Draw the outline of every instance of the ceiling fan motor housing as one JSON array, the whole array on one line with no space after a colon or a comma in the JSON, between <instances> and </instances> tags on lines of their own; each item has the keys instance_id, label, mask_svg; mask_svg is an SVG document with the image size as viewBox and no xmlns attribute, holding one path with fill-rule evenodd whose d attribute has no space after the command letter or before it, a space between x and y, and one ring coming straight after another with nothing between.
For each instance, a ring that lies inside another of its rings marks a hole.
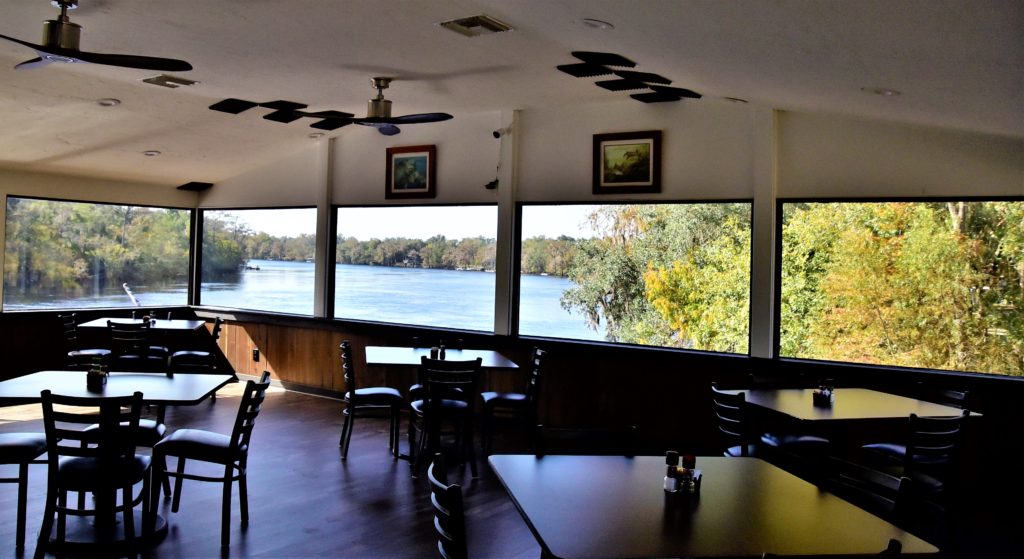
<instances>
[{"instance_id":1,"label":"ceiling fan motor housing","mask_svg":"<svg viewBox=\"0 0 1024 559\"><path fill-rule=\"evenodd\" d=\"M81 31L81 26L69 21L65 18L61 19L49 20L44 20L42 44L49 47L57 47L70 50L79 50L79 46Z\"/></svg>"},{"instance_id":2,"label":"ceiling fan motor housing","mask_svg":"<svg viewBox=\"0 0 1024 559\"><path fill-rule=\"evenodd\" d=\"M367 118L391 118L392 101L381 98L368 100L367 113Z\"/></svg>"}]
</instances>

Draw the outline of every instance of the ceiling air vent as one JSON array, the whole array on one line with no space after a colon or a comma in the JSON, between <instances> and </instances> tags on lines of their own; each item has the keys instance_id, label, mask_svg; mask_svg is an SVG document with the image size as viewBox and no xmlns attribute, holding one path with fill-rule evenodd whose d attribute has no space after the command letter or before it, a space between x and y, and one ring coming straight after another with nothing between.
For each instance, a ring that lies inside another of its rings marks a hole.
<instances>
[{"instance_id":1,"label":"ceiling air vent","mask_svg":"<svg viewBox=\"0 0 1024 559\"><path fill-rule=\"evenodd\" d=\"M438 23L440 26L468 37L473 37L488 34L504 32L514 30L511 26L501 21L486 15L483 14L474 16L446 21Z\"/></svg>"},{"instance_id":2,"label":"ceiling air vent","mask_svg":"<svg viewBox=\"0 0 1024 559\"><path fill-rule=\"evenodd\" d=\"M161 74L141 79L142 82L169 88L176 88L180 86L191 86L199 82L196 81L165 74Z\"/></svg>"}]
</instances>

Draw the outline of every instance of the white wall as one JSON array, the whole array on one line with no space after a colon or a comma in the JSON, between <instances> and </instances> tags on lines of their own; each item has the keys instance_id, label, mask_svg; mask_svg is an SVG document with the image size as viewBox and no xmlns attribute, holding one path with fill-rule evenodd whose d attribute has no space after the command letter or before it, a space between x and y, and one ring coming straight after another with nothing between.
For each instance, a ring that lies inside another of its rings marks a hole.
<instances>
[{"instance_id":1,"label":"white wall","mask_svg":"<svg viewBox=\"0 0 1024 559\"><path fill-rule=\"evenodd\" d=\"M995 136L895 123L834 116L781 112L778 119L779 197L989 196L1024 195L1024 139Z\"/></svg>"},{"instance_id":2,"label":"white wall","mask_svg":"<svg viewBox=\"0 0 1024 559\"><path fill-rule=\"evenodd\" d=\"M248 172L215 184L212 188L200 194L200 207L238 208L267 206L271 207L316 206L322 182L322 173L325 167L323 152L318 141L310 140L309 146L297 152L284 155L278 160L265 162Z\"/></svg>"},{"instance_id":3,"label":"white wall","mask_svg":"<svg viewBox=\"0 0 1024 559\"><path fill-rule=\"evenodd\" d=\"M523 110L520 125L519 183L518 196L521 201L543 201L639 199L723 199L752 197L753 141L753 110L744 105L712 101L645 104L632 101ZM662 152L662 188L660 194L592 195L593 134L660 129L663 133Z\"/></svg>"}]
</instances>

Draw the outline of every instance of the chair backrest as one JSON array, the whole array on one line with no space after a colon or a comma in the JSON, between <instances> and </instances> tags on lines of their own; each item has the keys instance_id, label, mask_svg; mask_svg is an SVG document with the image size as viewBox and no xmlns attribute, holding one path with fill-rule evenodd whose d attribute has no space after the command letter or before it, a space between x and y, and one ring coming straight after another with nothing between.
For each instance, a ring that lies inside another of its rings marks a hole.
<instances>
[{"instance_id":1,"label":"chair backrest","mask_svg":"<svg viewBox=\"0 0 1024 559\"><path fill-rule=\"evenodd\" d=\"M76 313L59 314L58 316L62 324L62 329L67 351L78 350L78 343L77 326Z\"/></svg>"},{"instance_id":2,"label":"chair backrest","mask_svg":"<svg viewBox=\"0 0 1024 559\"><path fill-rule=\"evenodd\" d=\"M739 443L745 452L745 444L749 438L745 424L746 404L744 391L734 394L725 392L719 389L714 381L711 385L712 401L718 429L721 435L726 442L725 446L730 447Z\"/></svg>"},{"instance_id":3,"label":"chair backrest","mask_svg":"<svg viewBox=\"0 0 1024 559\"><path fill-rule=\"evenodd\" d=\"M223 320L220 316L215 318L214 326L211 333L212 339L215 344L219 339L223 325Z\"/></svg>"},{"instance_id":4,"label":"chair backrest","mask_svg":"<svg viewBox=\"0 0 1024 559\"><path fill-rule=\"evenodd\" d=\"M909 430L907 444L907 451L904 458L904 475L920 470L923 465L928 469L928 474L934 474L936 469L948 468L956 459L964 420L971 413L965 408L961 415L952 417L920 417L915 414L909 415Z\"/></svg>"},{"instance_id":5,"label":"chair backrest","mask_svg":"<svg viewBox=\"0 0 1024 559\"><path fill-rule=\"evenodd\" d=\"M534 347L532 352L529 376L527 381L526 396L532 413L536 414L540 391L541 376L543 364L546 359L547 351Z\"/></svg>"},{"instance_id":6,"label":"chair backrest","mask_svg":"<svg viewBox=\"0 0 1024 559\"><path fill-rule=\"evenodd\" d=\"M137 429L141 413L143 397L142 392L135 392L132 396L114 397L76 397L52 394L50 390L43 390L41 394L44 427L47 440L48 461L51 472L57 472L61 457L83 457L97 460L101 468L106 464L116 464L119 460L135 456L135 438L124 436L124 424L131 430ZM83 430L85 426L98 423L99 429Z\"/></svg>"},{"instance_id":7,"label":"chair backrest","mask_svg":"<svg viewBox=\"0 0 1024 559\"><path fill-rule=\"evenodd\" d=\"M243 455L247 452L250 443L252 431L255 425L256 419L261 410L265 397L266 391L270 385L270 372L265 370L259 381L247 381L236 417L231 437L232 444L235 451Z\"/></svg>"},{"instance_id":8,"label":"chair backrest","mask_svg":"<svg viewBox=\"0 0 1024 559\"><path fill-rule=\"evenodd\" d=\"M620 427L552 427L538 424L535 448L536 456L551 455L593 455L616 456L636 456L639 444L639 431L635 425Z\"/></svg>"},{"instance_id":9,"label":"chair backrest","mask_svg":"<svg viewBox=\"0 0 1024 559\"><path fill-rule=\"evenodd\" d=\"M835 457L829 457L825 465L825 477L823 485L828 491L872 513L898 525L904 525L910 518L913 513L914 497L911 478L905 477L897 477L888 473Z\"/></svg>"},{"instance_id":10,"label":"chair backrest","mask_svg":"<svg viewBox=\"0 0 1024 559\"><path fill-rule=\"evenodd\" d=\"M340 345L340 353L342 370L345 384L344 390L350 393L354 393L357 388L355 373L355 365L352 356L351 343L347 340L343 340Z\"/></svg>"},{"instance_id":11,"label":"chair backrest","mask_svg":"<svg viewBox=\"0 0 1024 559\"><path fill-rule=\"evenodd\" d=\"M117 354L127 354L141 352L144 354L148 351L148 341L150 337L150 324L147 322L120 322L108 320L107 325L111 341Z\"/></svg>"},{"instance_id":12,"label":"chair backrest","mask_svg":"<svg viewBox=\"0 0 1024 559\"><path fill-rule=\"evenodd\" d=\"M465 559L467 555L467 542L465 526L465 518L461 487L456 484L448 484L443 454L437 453L427 472L431 493L431 502L434 512L434 525L438 538L437 548L440 556L444 559Z\"/></svg>"},{"instance_id":13,"label":"chair backrest","mask_svg":"<svg viewBox=\"0 0 1024 559\"><path fill-rule=\"evenodd\" d=\"M440 409L442 400L458 400L466 402L470 410L477 399L482 360L481 358L460 361L450 360L435 360L423 355L418 372L418 381L424 388L424 394L427 410Z\"/></svg>"}]
</instances>

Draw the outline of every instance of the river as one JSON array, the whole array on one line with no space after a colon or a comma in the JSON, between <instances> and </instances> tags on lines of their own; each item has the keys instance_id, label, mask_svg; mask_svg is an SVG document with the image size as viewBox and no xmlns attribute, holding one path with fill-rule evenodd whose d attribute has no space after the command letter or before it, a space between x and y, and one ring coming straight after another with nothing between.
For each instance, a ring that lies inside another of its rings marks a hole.
<instances>
[{"instance_id":1,"label":"river","mask_svg":"<svg viewBox=\"0 0 1024 559\"><path fill-rule=\"evenodd\" d=\"M336 268L335 316L342 318L485 331L493 331L495 274L487 272L404 268L338 264ZM314 263L253 260L248 264L256 269L244 271L230 281L203 282L200 301L205 305L307 315L311 315L313 307ZM587 327L582 316L570 313L560 307L560 294L573 285L568 279L548 276L522 275L521 279L520 334L590 340L603 340L603 332L595 332ZM54 294L20 293L5 289L4 310L133 306L124 289L111 287L101 290L93 296L74 298ZM187 298L187 286L183 283L157 286L138 285L130 286L140 306L185 305Z\"/></svg>"}]
</instances>

